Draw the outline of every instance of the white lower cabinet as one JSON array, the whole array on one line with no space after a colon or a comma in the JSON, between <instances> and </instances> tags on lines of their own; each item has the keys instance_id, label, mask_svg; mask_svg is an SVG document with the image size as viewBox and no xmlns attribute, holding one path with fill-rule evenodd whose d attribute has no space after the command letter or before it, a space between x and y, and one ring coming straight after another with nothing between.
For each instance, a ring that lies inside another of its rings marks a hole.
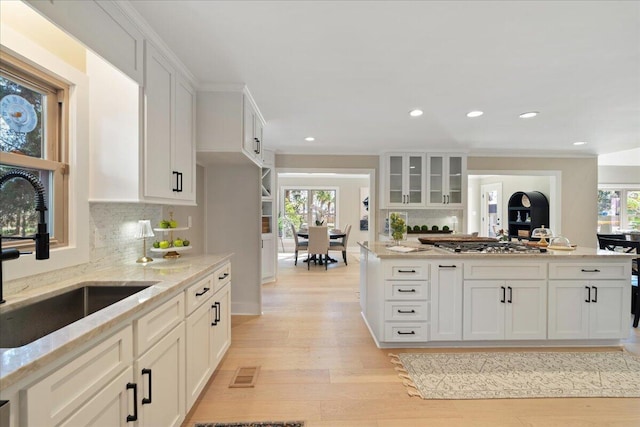
<instances>
[{"instance_id":1,"label":"white lower cabinet","mask_svg":"<svg viewBox=\"0 0 640 427\"><path fill-rule=\"evenodd\" d=\"M524 280L520 281L512 280L473 280L464 282L464 301L463 340L513 340L546 339L546 280Z\"/></svg>"},{"instance_id":2,"label":"white lower cabinet","mask_svg":"<svg viewBox=\"0 0 640 427\"><path fill-rule=\"evenodd\" d=\"M162 427L180 426L185 416L185 331L184 322L180 322L176 327L136 361L135 365L136 381L138 385L138 396L139 426Z\"/></svg>"},{"instance_id":3,"label":"white lower cabinet","mask_svg":"<svg viewBox=\"0 0 640 427\"><path fill-rule=\"evenodd\" d=\"M213 329L213 341L212 341L214 361L214 369L215 369L230 346L231 338L230 305L230 284L227 284L215 294L211 302L215 317L212 322Z\"/></svg>"},{"instance_id":4,"label":"white lower cabinet","mask_svg":"<svg viewBox=\"0 0 640 427\"><path fill-rule=\"evenodd\" d=\"M623 338L628 335L629 327L630 286L627 280L554 280L549 282L549 339L556 339Z\"/></svg>"},{"instance_id":5,"label":"white lower cabinet","mask_svg":"<svg viewBox=\"0 0 640 427\"><path fill-rule=\"evenodd\" d=\"M462 264L459 260L455 261L451 260L445 260L440 262L431 264L431 269L433 272L430 285L431 289L431 312L430 335L431 340L436 341L458 341L462 339L462 322L463 316L462 312L463 274Z\"/></svg>"},{"instance_id":6,"label":"white lower cabinet","mask_svg":"<svg viewBox=\"0 0 640 427\"><path fill-rule=\"evenodd\" d=\"M127 326L22 392L21 400L25 410L21 423L28 426L102 426L106 427L127 425L127 418L135 415L134 387L132 369L133 342L131 326Z\"/></svg>"}]
</instances>

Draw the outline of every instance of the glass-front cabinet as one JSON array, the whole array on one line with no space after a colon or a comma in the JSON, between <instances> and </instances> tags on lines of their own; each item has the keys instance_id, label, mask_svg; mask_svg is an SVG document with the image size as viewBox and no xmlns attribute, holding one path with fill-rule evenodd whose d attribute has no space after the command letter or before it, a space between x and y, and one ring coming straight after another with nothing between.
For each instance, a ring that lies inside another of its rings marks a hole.
<instances>
[{"instance_id":1,"label":"glass-front cabinet","mask_svg":"<svg viewBox=\"0 0 640 427\"><path fill-rule=\"evenodd\" d=\"M425 156L422 154L414 154L398 153L398 154L385 154L385 187L386 191L384 195L383 204L386 202L386 207L425 207L425 201L424 193L425 185Z\"/></svg>"},{"instance_id":2,"label":"glass-front cabinet","mask_svg":"<svg viewBox=\"0 0 640 427\"><path fill-rule=\"evenodd\" d=\"M428 174L427 185L428 199L427 206L446 206L459 207L463 205L465 200L464 196L466 181L466 156L462 155L434 154L428 154L427 159Z\"/></svg>"}]
</instances>

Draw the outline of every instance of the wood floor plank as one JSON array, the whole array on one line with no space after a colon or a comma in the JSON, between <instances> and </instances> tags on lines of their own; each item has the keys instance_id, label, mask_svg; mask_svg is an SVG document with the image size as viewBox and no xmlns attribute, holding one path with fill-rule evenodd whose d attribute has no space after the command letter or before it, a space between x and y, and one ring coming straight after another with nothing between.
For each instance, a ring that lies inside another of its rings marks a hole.
<instances>
[{"instance_id":1,"label":"wood floor plank","mask_svg":"<svg viewBox=\"0 0 640 427\"><path fill-rule=\"evenodd\" d=\"M359 266L355 255L349 253L349 267L341 263L330 265L327 271L317 266L308 272L305 265L294 267L292 257L279 261L279 281L263 286L263 316L232 316L232 345L182 427L192 427L195 422L217 422L286 420L305 420L308 427L517 427L640 426L640 399L585 399L579 398L555 399L424 400L416 397L409 397L387 353L427 352L513 351L509 349L377 349L361 317L358 299ZM237 367L259 365L261 369L255 387L250 389L230 389L228 385ZM630 337L624 346L627 351L640 355L640 331L630 327ZM581 351L573 348L557 348L552 351ZM531 351L549 351L549 348L535 348Z\"/></svg>"}]
</instances>

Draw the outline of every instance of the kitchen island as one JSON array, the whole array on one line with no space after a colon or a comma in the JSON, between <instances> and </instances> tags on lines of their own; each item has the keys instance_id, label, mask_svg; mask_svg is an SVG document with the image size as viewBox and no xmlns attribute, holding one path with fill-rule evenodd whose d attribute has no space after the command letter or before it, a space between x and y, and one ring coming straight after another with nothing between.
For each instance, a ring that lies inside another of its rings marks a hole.
<instances>
[{"instance_id":1,"label":"kitchen island","mask_svg":"<svg viewBox=\"0 0 640 427\"><path fill-rule=\"evenodd\" d=\"M404 248L413 252L391 251L389 242L361 243L360 301L363 317L378 347L488 347L511 346L578 346L619 345L621 339L627 338L630 326L631 270L632 255L589 248L577 248L573 250L549 250L542 252L537 248L512 252L456 252L429 245L405 243Z\"/></svg>"}]
</instances>

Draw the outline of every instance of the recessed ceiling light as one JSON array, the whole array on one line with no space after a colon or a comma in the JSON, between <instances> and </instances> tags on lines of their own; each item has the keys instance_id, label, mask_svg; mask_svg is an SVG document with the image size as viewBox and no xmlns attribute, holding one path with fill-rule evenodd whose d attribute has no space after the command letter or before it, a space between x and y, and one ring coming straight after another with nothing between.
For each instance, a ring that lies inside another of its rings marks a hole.
<instances>
[{"instance_id":1,"label":"recessed ceiling light","mask_svg":"<svg viewBox=\"0 0 640 427\"><path fill-rule=\"evenodd\" d=\"M578 142L574 142L573 145L575 146L579 146L587 144L587 142L581 141L576 141Z\"/></svg>"},{"instance_id":2,"label":"recessed ceiling light","mask_svg":"<svg viewBox=\"0 0 640 427\"><path fill-rule=\"evenodd\" d=\"M533 111L529 112L526 112L519 115L520 118L531 118L535 117L540 113Z\"/></svg>"},{"instance_id":3,"label":"recessed ceiling light","mask_svg":"<svg viewBox=\"0 0 640 427\"><path fill-rule=\"evenodd\" d=\"M306 136L305 141L311 142L315 141L315 138L313 137L307 137Z\"/></svg>"},{"instance_id":4,"label":"recessed ceiling light","mask_svg":"<svg viewBox=\"0 0 640 427\"><path fill-rule=\"evenodd\" d=\"M415 110L411 110L409 113L411 117L418 117L422 115L423 115L423 111L419 109L413 109Z\"/></svg>"},{"instance_id":5,"label":"recessed ceiling light","mask_svg":"<svg viewBox=\"0 0 640 427\"><path fill-rule=\"evenodd\" d=\"M475 110L477 111L472 111L468 113L467 114L466 116L470 118L473 118L482 116L484 114L483 111Z\"/></svg>"}]
</instances>

